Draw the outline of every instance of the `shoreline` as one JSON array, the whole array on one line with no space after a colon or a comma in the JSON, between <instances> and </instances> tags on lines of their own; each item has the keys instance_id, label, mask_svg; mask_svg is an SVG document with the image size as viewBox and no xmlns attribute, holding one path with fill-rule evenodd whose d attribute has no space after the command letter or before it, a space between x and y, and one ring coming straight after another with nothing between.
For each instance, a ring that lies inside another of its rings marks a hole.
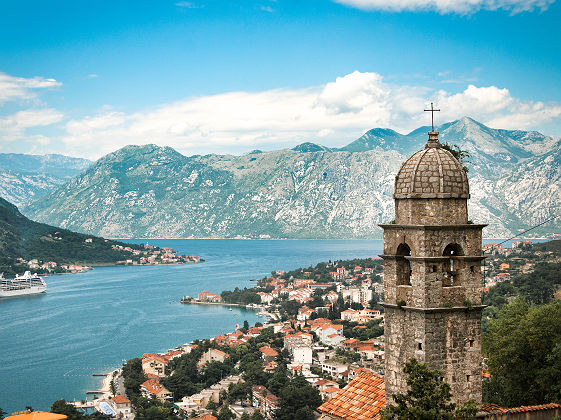
<instances>
[{"instance_id":1,"label":"shoreline","mask_svg":"<svg viewBox=\"0 0 561 420\"><path fill-rule=\"evenodd\" d=\"M198 262L177 262L171 263L149 264L128 264L106 263L100 263L88 264L89 269L84 270L80 271L75 271L52 273L41 273L37 272L38 275L43 276L67 275L78 274L82 274L93 270L94 267L153 267L157 266L180 265L198 264L206 261L202 260ZM27 271L33 271L32 269Z\"/></svg>"},{"instance_id":2,"label":"shoreline","mask_svg":"<svg viewBox=\"0 0 561 420\"><path fill-rule=\"evenodd\" d=\"M233 303L213 302L209 302L194 300L186 300L183 298L178 301L183 304L187 304L208 305L225 306L232 307L236 307L253 310L261 311L265 311L265 308L259 307L249 306L242 304Z\"/></svg>"},{"instance_id":3,"label":"shoreline","mask_svg":"<svg viewBox=\"0 0 561 420\"><path fill-rule=\"evenodd\" d=\"M117 376L119 371L121 370L121 367L117 367L104 375L99 389L90 391L85 391L86 395L93 395L98 398L92 398L92 402L99 400L107 399L112 397L111 388L111 382L114 376ZM99 377L103 375L97 374L91 375L95 377Z\"/></svg>"},{"instance_id":4,"label":"shoreline","mask_svg":"<svg viewBox=\"0 0 561 420\"><path fill-rule=\"evenodd\" d=\"M154 237L152 238L108 238L108 239L117 241L146 240L241 240L245 241L249 240L262 241L288 241L292 240L313 241L321 240L322 241L364 241L383 240L383 238L347 238L343 239L339 238L250 238L214 237L200 237L196 238L192 237L185 238L179 237L166 238L160 237ZM544 240L556 240L552 237L516 237L513 239ZM511 238L501 237L483 237L482 240L506 240Z\"/></svg>"}]
</instances>

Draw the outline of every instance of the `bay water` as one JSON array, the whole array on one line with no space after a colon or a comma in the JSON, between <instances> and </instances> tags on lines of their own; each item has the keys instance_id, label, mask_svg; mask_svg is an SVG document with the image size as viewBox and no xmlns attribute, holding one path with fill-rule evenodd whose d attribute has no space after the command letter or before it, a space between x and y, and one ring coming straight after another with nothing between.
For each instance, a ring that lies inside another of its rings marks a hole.
<instances>
[{"instance_id":1,"label":"bay water","mask_svg":"<svg viewBox=\"0 0 561 420\"><path fill-rule=\"evenodd\" d=\"M48 293L36 296L0 300L0 408L9 413L31 406L36 410L47 410L56 399L83 400L86 391L99 389L101 380L91 374L106 372L128 359L140 356L145 352L161 352L198 338L209 338L232 331L246 319L251 325L261 320L254 311L216 306L182 305L178 300L185 295L194 296L204 289L217 293L237 287L253 287L252 279L259 279L278 269L288 270L330 260L375 257L382 252L382 241L348 240L149 240L150 244L162 247L171 247L183 254L200 256L207 261L199 264L178 265L97 267L87 273L47 276Z\"/></svg>"}]
</instances>

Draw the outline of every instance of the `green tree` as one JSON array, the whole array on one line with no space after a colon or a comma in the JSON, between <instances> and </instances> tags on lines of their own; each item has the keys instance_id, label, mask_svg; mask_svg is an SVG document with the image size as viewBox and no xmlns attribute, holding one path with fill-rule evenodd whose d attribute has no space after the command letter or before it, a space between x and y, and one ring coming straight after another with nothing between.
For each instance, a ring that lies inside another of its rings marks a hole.
<instances>
[{"instance_id":1,"label":"green tree","mask_svg":"<svg viewBox=\"0 0 561 420\"><path fill-rule=\"evenodd\" d=\"M229 408L227 404L223 404L221 408L218 413L217 420L231 420L236 418L236 417Z\"/></svg>"},{"instance_id":2,"label":"green tree","mask_svg":"<svg viewBox=\"0 0 561 420\"><path fill-rule=\"evenodd\" d=\"M247 413L242 414L240 420L265 420L265 418L257 411L256 411L251 415L250 415Z\"/></svg>"},{"instance_id":3,"label":"green tree","mask_svg":"<svg viewBox=\"0 0 561 420\"><path fill-rule=\"evenodd\" d=\"M279 365L273 374L269 379L266 386L269 391L275 395L279 395L282 390L290 381L288 377L287 372L286 366Z\"/></svg>"},{"instance_id":4,"label":"green tree","mask_svg":"<svg viewBox=\"0 0 561 420\"><path fill-rule=\"evenodd\" d=\"M318 390L310 385L304 377L299 375L290 381L290 383L281 390L280 397L279 407L275 414L276 420L291 420L295 419L304 420L314 420L314 410L323 402Z\"/></svg>"},{"instance_id":5,"label":"green tree","mask_svg":"<svg viewBox=\"0 0 561 420\"><path fill-rule=\"evenodd\" d=\"M477 411L475 401L471 400L460 408L456 410L456 404L450 402L451 398L450 385L440 379L441 373L437 370L431 370L424 364L419 363L415 358L405 364L403 371L408 375L406 380L408 387L407 394L392 394L394 404L388 405L382 412L382 420L394 419L399 420L439 420L470 419L475 418Z\"/></svg>"},{"instance_id":6,"label":"green tree","mask_svg":"<svg viewBox=\"0 0 561 420\"><path fill-rule=\"evenodd\" d=\"M70 420L84 419L82 413L77 410L74 405L68 403L64 400L56 400L52 405L50 411L53 413L67 415Z\"/></svg>"},{"instance_id":7,"label":"green tree","mask_svg":"<svg viewBox=\"0 0 561 420\"><path fill-rule=\"evenodd\" d=\"M173 414L171 408L160 405L154 405L144 409L144 408L137 410L135 417L136 420L175 420L179 418Z\"/></svg>"},{"instance_id":8,"label":"green tree","mask_svg":"<svg viewBox=\"0 0 561 420\"><path fill-rule=\"evenodd\" d=\"M229 387L229 391L228 395L230 403L234 403L237 401L242 401L248 398L251 392L251 384L248 382L241 382L237 384L233 384Z\"/></svg>"},{"instance_id":9,"label":"green tree","mask_svg":"<svg viewBox=\"0 0 561 420\"><path fill-rule=\"evenodd\" d=\"M441 145L442 147L452 153L452 154L463 166L464 171L467 173L468 171L466 164L471 163L468 159L472 156L468 151L460 149L458 145L446 143Z\"/></svg>"},{"instance_id":10,"label":"green tree","mask_svg":"<svg viewBox=\"0 0 561 420\"><path fill-rule=\"evenodd\" d=\"M122 375L124 379L124 384L127 396L134 404L136 401L140 396L139 386L146 380L142 368L142 360L139 358L134 358L130 360L123 366Z\"/></svg>"},{"instance_id":11,"label":"green tree","mask_svg":"<svg viewBox=\"0 0 561 420\"><path fill-rule=\"evenodd\" d=\"M531 306L521 297L509 304L504 306L499 312L498 318L490 322L488 331L483 334L483 351L488 360L488 367L492 377L483 384L484 400L507 407L555 402L561 402L561 335L561 301L541 306Z\"/></svg>"}]
</instances>

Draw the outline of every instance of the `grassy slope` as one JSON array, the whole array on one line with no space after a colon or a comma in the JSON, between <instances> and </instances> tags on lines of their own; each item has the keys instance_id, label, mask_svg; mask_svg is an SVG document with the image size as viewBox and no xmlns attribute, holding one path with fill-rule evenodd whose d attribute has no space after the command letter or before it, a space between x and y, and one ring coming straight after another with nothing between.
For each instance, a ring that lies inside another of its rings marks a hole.
<instances>
[{"instance_id":1,"label":"grassy slope","mask_svg":"<svg viewBox=\"0 0 561 420\"><path fill-rule=\"evenodd\" d=\"M15 258L21 257L27 260L34 258L45 261L54 261L60 264L69 263L82 263L86 264L107 263L112 263L130 256L130 253L113 250L110 245L120 243L115 241L107 241L102 238L81 234L32 221L21 214L16 207L0 197L0 267L0 271L12 272ZM85 243L85 238L93 238L93 243ZM140 245L128 245L134 248L141 249Z\"/></svg>"}]
</instances>

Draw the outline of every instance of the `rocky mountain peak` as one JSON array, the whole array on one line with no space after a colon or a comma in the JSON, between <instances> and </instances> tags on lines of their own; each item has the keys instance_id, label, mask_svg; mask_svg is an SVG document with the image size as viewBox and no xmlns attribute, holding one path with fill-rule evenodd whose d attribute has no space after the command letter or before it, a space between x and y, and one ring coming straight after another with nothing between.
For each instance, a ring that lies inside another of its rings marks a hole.
<instances>
[{"instance_id":1,"label":"rocky mountain peak","mask_svg":"<svg viewBox=\"0 0 561 420\"><path fill-rule=\"evenodd\" d=\"M25 214L48 223L84 232L114 237L232 237L239 235L251 237L267 234L274 238L375 238L381 236L377 224L394 219L392 194L395 176L401 165L412 153L423 148L427 140L427 127L422 127L406 135L387 129L372 129L348 145L331 153L309 153L328 150L323 146L308 142L293 148L241 156L228 155L184 156L172 149L154 145L128 146L103 158L69 183L25 208ZM462 119L439 126L441 141L456 145L472 154L470 169L470 216L474 222L489 223L484 233L487 237L503 237L514 234L549 216L554 208L552 203L561 201L560 145L534 133L492 129L470 118ZM530 150L530 139L535 139L542 149ZM559 231L559 225L551 224L547 232Z\"/></svg>"},{"instance_id":2,"label":"rocky mountain peak","mask_svg":"<svg viewBox=\"0 0 561 420\"><path fill-rule=\"evenodd\" d=\"M324 146L317 144L309 142L305 142L305 143L300 144L291 149L293 151L306 153L313 152L330 151L330 149Z\"/></svg>"}]
</instances>

